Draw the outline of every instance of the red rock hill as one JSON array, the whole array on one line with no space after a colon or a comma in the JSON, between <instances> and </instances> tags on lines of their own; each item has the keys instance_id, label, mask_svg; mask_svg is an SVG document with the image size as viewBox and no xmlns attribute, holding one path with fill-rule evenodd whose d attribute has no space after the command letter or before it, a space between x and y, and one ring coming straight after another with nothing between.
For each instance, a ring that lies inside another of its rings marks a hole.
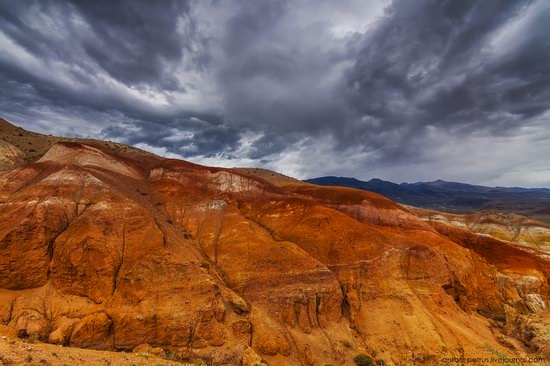
<instances>
[{"instance_id":1,"label":"red rock hill","mask_svg":"<svg viewBox=\"0 0 550 366\"><path fill-rule=\"evenodd\" d=\"M96 349L129 350L143 343L185 356L203 358L213 365L241 365L262 359L270 365L354 365L353 357L363 353L388 365L408 364L434 365L444 357L478 357L530 355L549 355L550 349L542 329L538 334L529 319L546 315L549 295L550 263L542 253L434 222L421 221L414 213L379 195L354 189L315 186L262 170L209 168L183 161L160 158L122 145L102 142L54 139L46 143L36 134L44 149L31 157L20 152L0 178L0 322L14 329L21 337L35 336L46 342ZM13 129L2 138L6 152L14 145Z\"/></svg>"}]
</instances>

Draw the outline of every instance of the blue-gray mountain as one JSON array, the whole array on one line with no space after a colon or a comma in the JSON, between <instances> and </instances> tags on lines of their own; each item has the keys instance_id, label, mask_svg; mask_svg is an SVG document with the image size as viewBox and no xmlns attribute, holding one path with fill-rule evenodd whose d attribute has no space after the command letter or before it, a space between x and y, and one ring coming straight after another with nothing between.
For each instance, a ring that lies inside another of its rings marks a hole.
<instances>
[{"instance_id":1,"label":"blue-gray mountain","mask_svg":"<svg viewBox=\"0 0 550 366\"><path fill-rule=\"evenodd\" d=\"M326 186L339 186L350 187L378 193L400 203L420 207L448 211L500 210L526 214L547 221L550 217L550 189L544 188L498 187L490 187L438 180L431 182L403 183L399 184L378 179L372 179L368 181L362 181L354 178L344 177L326 176L306 180L306 182Z\"/></svg>"}]
</instances>

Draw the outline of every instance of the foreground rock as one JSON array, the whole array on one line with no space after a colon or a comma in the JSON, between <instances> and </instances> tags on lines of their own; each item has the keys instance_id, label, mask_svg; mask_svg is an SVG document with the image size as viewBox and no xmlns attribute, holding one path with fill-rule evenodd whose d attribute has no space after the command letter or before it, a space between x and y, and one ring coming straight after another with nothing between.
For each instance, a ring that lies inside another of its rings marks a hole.
<instances>
[{"instance_id":1,"label":"foreground rock","mask_svg":"<svg viewBox=\"0 0 550 366\"><path fill-rule=\"evenodd\" d=\"M16 338L10 335L6 335L5 329L0 328L0 365L12 366L17 365L29 365L52 366L62 365L119 366L139 365L146 366L161 366L181 365L193 366L199 364L197 359L195 363L187 362L183 363L154 355L154 354L142 352L138 354L121 352L103 351L65 347L41 343L35 340L31 341L24 341Z\"/></svg>"}]
</instances>

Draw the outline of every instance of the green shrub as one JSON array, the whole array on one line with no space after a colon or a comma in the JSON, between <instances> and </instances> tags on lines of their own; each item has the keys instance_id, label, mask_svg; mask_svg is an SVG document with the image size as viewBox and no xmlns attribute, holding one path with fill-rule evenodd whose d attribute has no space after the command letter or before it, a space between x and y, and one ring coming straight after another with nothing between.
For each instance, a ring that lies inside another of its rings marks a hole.
<instances>
[{"instance_id":1,"label":"green shrub","mask_svg":"<svg viewBox=\"0 0 550 366\"><path fill-rule=\"evenodd\" d=\"M357 366L371 366L373 361L372 358L367 355L363 354L358 354L353 359Z\"/></svg>"}]
</instances>

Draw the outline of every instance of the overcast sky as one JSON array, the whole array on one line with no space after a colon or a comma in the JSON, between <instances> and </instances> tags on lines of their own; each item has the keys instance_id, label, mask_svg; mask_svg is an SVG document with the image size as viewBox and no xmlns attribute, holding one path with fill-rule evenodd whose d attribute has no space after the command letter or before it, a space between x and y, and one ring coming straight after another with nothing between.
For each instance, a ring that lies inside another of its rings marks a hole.
<instances>
[{"instance_id":1,"label":"overcast sky","mask_svg":"<svg viewBox=\"0 0 550 366\"><path fill-rule=\"evenodd\" d=\"M35 131L68 136L86 136L123 142L160 154L210 165L266 167L299 178L333 175L369 179L375 177L400 182L442 179L490 185L550 186L550 1L472 0L395 1L381 0L197 1L22 1L0 0L0 116L22 127Z\"/></svg>"}]
</instances>

